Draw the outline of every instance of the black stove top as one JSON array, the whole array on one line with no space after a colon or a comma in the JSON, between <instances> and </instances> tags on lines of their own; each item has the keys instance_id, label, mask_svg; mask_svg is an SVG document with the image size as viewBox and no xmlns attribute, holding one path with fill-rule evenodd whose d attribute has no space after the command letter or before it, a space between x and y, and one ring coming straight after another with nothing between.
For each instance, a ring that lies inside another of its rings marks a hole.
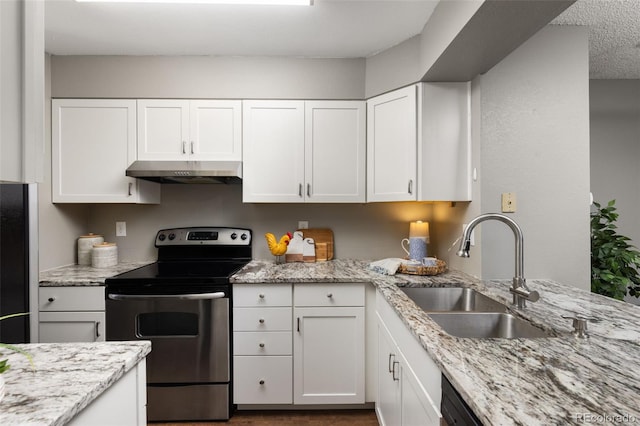
<instances>
[{"instance_id":1,"label":"black stove top","mask_svg":"<svg viewBox=\"0 0 640 426\"><path fill-rule=\"evenodd\" d=\"M108 291L119 291L131 294L136 293L148 294L156 292L163 293L210 291L213 286L229 285L229 277L251 261L251 231L247 229L211 227L199 227L197 228L180 228L161 230L156 236L155 244L158 249L158 261L154 263L106 279L105 283Z\"/></svg>"}]
</instances>

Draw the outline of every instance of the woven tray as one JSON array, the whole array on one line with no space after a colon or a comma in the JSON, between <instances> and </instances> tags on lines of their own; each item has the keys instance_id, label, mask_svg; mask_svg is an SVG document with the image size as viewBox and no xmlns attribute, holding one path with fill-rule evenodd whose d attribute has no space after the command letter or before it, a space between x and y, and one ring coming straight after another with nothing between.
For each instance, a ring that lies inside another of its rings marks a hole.
<instances>
[{"instance_id":1,"label":"woven tray","mask_svg":"<svg viewBox=\"0 0 640 426\"><path fill-rule=\"evenodd\" d=\"M436 266L409 266L405 264L401 264L398 270L399 273L415 275L437 275L446 272L447 268L446 264L443 260L437 259L436 262Z\"/></svg>"}]
</instances>

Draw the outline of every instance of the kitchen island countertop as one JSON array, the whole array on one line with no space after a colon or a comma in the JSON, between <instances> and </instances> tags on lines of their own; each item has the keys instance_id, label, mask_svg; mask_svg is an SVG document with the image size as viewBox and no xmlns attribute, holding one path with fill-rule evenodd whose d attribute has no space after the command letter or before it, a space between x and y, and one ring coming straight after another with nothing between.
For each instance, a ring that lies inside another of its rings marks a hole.
<instances>
[{"instance_id":1,"label":"kitchen island countertop","mask_svg":"<svg viewBox=\"0 0 640 426\"><path fill-rule=\"evenodd\" d=\"M640 371L637 367L640 363L640 307L608 298L548 280L529 279L530 289L539 291L541 298L537 303L528 303L526 310L511 311L557 337L526 339L478 339L453 337L447 334L399 289L404 286L463 286L473 288L504 304L511 303L510 280L482 281L460 272L448 272L437 276L381 275L368 270L368 262L353 260L336 260L322 263L295 263L276 265L269 261L253 261L234 276L231 282L248 284L255 283L372 282L474 412L485 425L560 425L593 423L604 424L640 423ZM572 322L562 316L576 314L598 318L601 322L589 323L589 339L578 339L572 333Z\"/></svg>"},{"instance_id":2,"label":"kitchen island countertop","mask_svg":"<svg viewBox=\"0 0 640 426\"><path fill-rule=\"evenodd\" d=\"M66 424L149 354L152 344L147 341L130 342L23 344L17 346L29 352L33 358L34 368L23 355L3 349L3 358L9 358L10 369L4 373L6 395L0 403L0 424L4 426L18 425L43 426L54 426Z\"/></svg>"}]
</instances>

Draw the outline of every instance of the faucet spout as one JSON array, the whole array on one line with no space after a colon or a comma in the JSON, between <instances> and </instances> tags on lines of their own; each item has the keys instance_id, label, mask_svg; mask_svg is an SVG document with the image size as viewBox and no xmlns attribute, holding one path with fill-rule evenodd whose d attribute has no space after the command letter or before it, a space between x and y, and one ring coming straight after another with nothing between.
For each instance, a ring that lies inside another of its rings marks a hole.
<instances>
[{"instance_id":1,"label":"faucet spout","mask_svg":"<svg viewBox=\"0 0 640 426\"><path fill-rule=\"evenodd\" d=\"M526 284L526 280L524 277L524 240L522 231L519 225L510 218L504 215L496 213L489 213L478 216L468 223L464 230L457 255L461 257L470 257L469 251L472 231L479 224L487 220L496 220L504 223L510 227L514 234L515 240L515 272L510 291L513 295L513 304L521 308L526 307L526 300L534 302L538 300L539 296L538 292L529 290Z\"/></svg>"}]
</instances>

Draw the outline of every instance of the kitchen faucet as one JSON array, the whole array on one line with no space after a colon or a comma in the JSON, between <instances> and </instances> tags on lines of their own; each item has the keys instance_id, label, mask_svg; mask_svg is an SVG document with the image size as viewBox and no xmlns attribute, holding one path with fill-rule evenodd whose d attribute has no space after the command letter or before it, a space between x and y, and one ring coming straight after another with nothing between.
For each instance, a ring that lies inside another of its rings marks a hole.
<instances>
[{"instance_id":1,"label":"kitchen faucet","mask_svg":"<svg viewBox=\"0 0 640 426\"><path fill-rule=\"evenodd\" d=\"M510 291L513 295L513 304L520 308L526 308L526 301L536 302L539 298L539 293L536 291L532 291L527 287L523 272L524 263L523 246L523 236L522 231L518 224L510 218L504 215L496 213L487 213L476 217L465 227L457 256L469 258L470 256L469 251L471 243L471 234L476 225L487 220L498 220L508 225L514 233L515 239L515 274Z\"/></svg>"}]
</instances>

